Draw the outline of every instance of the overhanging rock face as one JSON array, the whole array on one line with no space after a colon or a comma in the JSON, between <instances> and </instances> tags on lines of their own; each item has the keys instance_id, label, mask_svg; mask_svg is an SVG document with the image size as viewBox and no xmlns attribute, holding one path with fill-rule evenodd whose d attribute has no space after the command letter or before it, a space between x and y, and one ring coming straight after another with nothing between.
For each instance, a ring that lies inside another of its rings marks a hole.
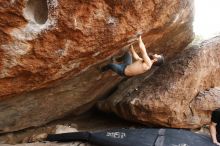
<instances>
[{"instance_id":1,"label":"overhanging rock face","mask_svg":"<svg viewBox=\"0 0 220 146\"><path fill-rule=\"evenodd\" d=\"M0 104L2 104L0 108L0 131L5 132L12 131L43 124L55 119L60 118L72 112L77 114L78 108L82 112L89 108L87 105L91 103L118 84L121 79L111 73L102 75L93 67L112 56L119 53L122 48L130 44L137 33L142 33L144 41L151 52L158 53L163 53L167 58L171 58L183 49L193 38L192 26L193 10L193 1L187 0L150 0L118 1L114 0L86 1L76 0L72 1L66 0L12 0L8 1L0 1ZM59 115L55 112L59 108Z\"/></svg>"},{"instance_id":2,"label":"overhanging rock face","mask_svg":"<svg viewBox=\"0 0 220 146\"><path fill-rule=\"evenodd\" d=\"M193 46L185 50L171 61L156 71L152 77L148 78L144 75L130 79L120 86L122 86L111 97L106 100L99 103L98 105L101 110L114 113L126 119L139 122L145 124L151 124L177 128L196 128L201 126L210 122L210 113L214 110L220 107L220 89L216 87L220 86L220 37L218 37L202 43L198 46Z\"/></svg>"}]
</instances>

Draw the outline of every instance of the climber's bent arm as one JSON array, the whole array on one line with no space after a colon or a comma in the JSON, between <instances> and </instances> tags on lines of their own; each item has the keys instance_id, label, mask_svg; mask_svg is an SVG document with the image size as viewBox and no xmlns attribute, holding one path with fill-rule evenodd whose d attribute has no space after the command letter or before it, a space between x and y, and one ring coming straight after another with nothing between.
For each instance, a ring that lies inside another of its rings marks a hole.
<instances>
[{"instance_id":1,"label":"climber's bent arm","mask_svg":"<svg viewBox=\"0 0 220 146\"><path fill-rule=\"evenodd\" d=\"M143 60L143 59L139 57L139 56L136 52L133 47L133 45L131 45L130 50L132 54L132 56L133 56L135 60Z\"/></svg>"},{"instance_id":2,"label":"climber's bent arm","mask_svg":"<svg viewBox=\"0 0 220 146\"><path fill-rule=\"evenodd\" d=\"M151 68L152 64L152 62L147 53L146 50L145 46L141 38L141 37L140 35L138 42L139 40L139 46L142 56L143 59L148 68Z\"/></svg>"}]
</instances>

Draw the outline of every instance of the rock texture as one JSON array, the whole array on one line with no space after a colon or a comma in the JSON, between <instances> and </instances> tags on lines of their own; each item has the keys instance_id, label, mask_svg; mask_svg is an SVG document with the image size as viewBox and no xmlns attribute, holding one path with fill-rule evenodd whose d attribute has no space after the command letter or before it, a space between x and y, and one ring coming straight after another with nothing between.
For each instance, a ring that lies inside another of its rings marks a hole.
<instances>
[{"instance_id":1,"label":"rock texture","mask_svg":"<svg viewBox=\"0 0 220 146\"><path fill-rule=\"evenodd\" d=\"M146 46L151 48L148 50L157 53L162 53L169 58L174 56L184 48L193 38L192 26L193 10L193 1L187 0L125 0L121 1L113 0L86 1L76 0L72 1L68 0L56 1L58 0L10 0L6 1L0 0L0 107L0 132L6 132L18 130L33 126L38 126L62 117L70 113L78 114L89 108L95 100L113 88L121 79L111 73L101 76L95 68L95 66L112 56L119 53L124 47L130 44L137 33L142 33Z\"/></svg>"},{"instance_id":2,"label":"rock texture","mask_svg":"<svg viewBox=\"0 0 220 146\"><path fill-rule=\"evenodd\" d=\"M214 87L216 88L211 88L204 91L200 92L199 93L192 101L189 106L190 106L193 116L193 123L195 120L197 124L198 122L198 125L203 125L201 124L209 123L211 118L211 114L208 114L215 109L216 109L220 108L220 87Z\"/></svg>"},{"instance_id":3,"label":"rock texture","mask_svg":"<svg viewBox=\"0 0 220 146\"><path fill-rule=\"evenodd\" d=\"M3 134L0 135L0 145L4 143L5 144L16 144L21 143L38 142L40 137L40 139L45 135L43 134L63 133L72 131L72 132L77 130L80 131L97 131L110 129L123 128L130 128L134 127L138 128L142 127L142 125L124 120L115 116L116 115L111 115L95 110L89 110L91 111L85 113L78 116L69 116L68 118L57 120L43 126L30 128L16 132L14 132Z\"/></svg>"},{"instance_id":4,"label":"rock texture","mask_svg":"<svg viewBox=\"0 0 220 146\"><path fill-rule=\"evenodd\" d=\"M210 122L210 113L215 109L220 107L220 88L209 89L215 87L220 86L220 36L211 40L207 41L195 46L190 47L177 56L173 60L166 64L155 72L154 76L147 78L143 75L135 78L132 78L127 81L108 99L99 103L98 105L101 110L108 112L112 112L125 119L139 122L145 124L151 124L169 127L180 128L196 128L201 126Z\"/></svg>"}]
</instances>

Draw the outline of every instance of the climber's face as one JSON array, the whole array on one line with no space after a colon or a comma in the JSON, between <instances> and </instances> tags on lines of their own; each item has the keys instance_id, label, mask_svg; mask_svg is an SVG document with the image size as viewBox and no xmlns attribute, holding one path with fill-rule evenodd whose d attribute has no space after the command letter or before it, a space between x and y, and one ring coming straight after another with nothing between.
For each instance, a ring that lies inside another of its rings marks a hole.
<instances>
[{"instance_id":1,"label":"climber's face","mask_svg":"<svg viewBox=\"0 0 220 146\"><path fill-rule=\"evenodd\" d=\"M159 57L160 59L161 57L161 55L155 54L153 56L153 60L157 61Z\"/></svg>"}]
</instances>

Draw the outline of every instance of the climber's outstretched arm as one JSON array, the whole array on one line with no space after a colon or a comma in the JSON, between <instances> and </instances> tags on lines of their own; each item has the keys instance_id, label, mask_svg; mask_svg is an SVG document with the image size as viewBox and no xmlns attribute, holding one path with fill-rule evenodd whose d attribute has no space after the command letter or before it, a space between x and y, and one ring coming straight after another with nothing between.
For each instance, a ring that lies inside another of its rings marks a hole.
<instances>
[{"instance_id":1,"label":"climber's outstretched arm","mask_svg":"<svg viewBox=\"0 0 220 146\"><path fill-rule=\"evenodd\" d=\"M138 39L139 44L140 52L141 50L142 57L144 61L147 66L147 67L151 68L152 64L153 64L150 58L149 57L147 51L146 53L146 49L141 37L140 35Z\"/></svg>"},{"instance_id":2,"label":"climber's outstretched arm","mask_svg":"<svg viewBox=\"0 0 220 146\"><path fill-rule=\"evenodd\" d=\"M130 46L130 50L132 54L132 56L133 56L135 60L143 60L143 59L139 57L139 56L136 52L133 47L133 45Z\"/></svg>"}]
</instances>

